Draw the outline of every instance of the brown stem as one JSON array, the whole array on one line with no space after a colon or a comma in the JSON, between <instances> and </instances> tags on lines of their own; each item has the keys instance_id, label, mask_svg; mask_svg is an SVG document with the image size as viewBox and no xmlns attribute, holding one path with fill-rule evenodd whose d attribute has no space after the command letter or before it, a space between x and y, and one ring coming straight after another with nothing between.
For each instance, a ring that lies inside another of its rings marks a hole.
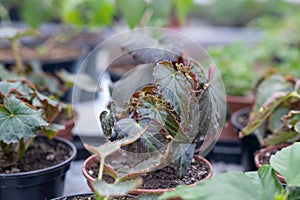
<instances>
[{"instance_id":1,"label":"brown stem","mask_svg":"<svg viewBox=\"0 0 300 200\"><path fill-rule=\"evenodd\" d=\"M18 72L23 73L24 73L25 69L21 58L18 46L18 42L15 40L10 40L10 42L14 58L16 62L16 65Z\"/></svg>"}]
</instances>

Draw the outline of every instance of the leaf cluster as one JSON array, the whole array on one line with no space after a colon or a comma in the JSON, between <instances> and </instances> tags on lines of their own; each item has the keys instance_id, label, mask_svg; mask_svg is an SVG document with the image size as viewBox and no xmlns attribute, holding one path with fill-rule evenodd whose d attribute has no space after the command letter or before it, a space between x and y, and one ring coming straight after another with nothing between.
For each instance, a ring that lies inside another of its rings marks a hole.
<instances>
[{"instance_id":1,"label":"leaf cluster","mask_svg":"<svg viewBox=\"0 0 300 200\"><path fill-rule=\"evenodd\" d=\"M213 119L212 114L211 101L209 93L210 89L210 83L202 67L194 60L190 58L183 59L181 58L176 62L166 61L161 61L156 64L153 70L154 83L142 86L133 93L127 103L127 107L117 112L117 106L113 100L109 106L109 111L103 111L100 115L100 119L104 135L108 138L106 143L97 147L85 144L85 147L100 158L100 171L97 182L102 182L101 178L103 173L111 175L116 181L111 187L119 182L136 177L140 175L157 169L169 164L170 162L174 165L179 177L183 176L189 167L195 150L195 141L201 137L205 137L209 126ZM105 195L100 187L99 188L95 182L94 186L96 191L100 194Z\"/></svg>"},{"instance_id":2,"label":"leaf cluster","mask_svg":"<svg viewBox=\"0 0 300 200\"><path fill-rule=\"evenodd\" d=\"M250 200L258 199L267 200L271 199L280 200L296 200L300 198L300 176L299 163L300 143L294 143L294 144L279 151L271 157L270 165L265 165L257 172L248 172L244 173L240 172L229 172L224 174L220 174L208 180L198 183L194 186L178 186L174 191L163 194L157 199L169 199L178 197L184 199L203 199L207 200L212 199L222 199L226 200L245 199ZM284 188L276 176L275 172L279 173L286 179L286 185Z\"/></svg>"},{"instance_id":3,"label":"leaf cluster","mask_svg":"<svg viewBox=\"0 0 300 200\"><path fill-rule=\"evenodd\" d=\"M300 95L299 80L292 77L285 77L278 75L271 75L261 82L257 90L255 103L250 114L249 121L246 127L241 131L240 136L245 136L255 132L257 135L259 140L262 145L273 145L288 142L293 142L299 140L300 136Z\"/></svg>"},{"instance_id":4,"label":"leaf cluster","mask_svg":"<svg viewBox=\"0 0 300 200\"><path fill-rule=\"evenodd\" d=\"M42 131L50 138L54 137L55 133L59 130L64 128L64 126L53 124L52 123L58 115L62 108L58 102L40 93L32 83L26 80L20 81L0 81L0 124L1 130L0 139L2 154L9 159L16 161L18 159L9 158L12 152L17 152L17 158L21 159L26 149L30 145L25 145L26 143L30 143L34 137Z\"/></svg>"}]
</instances>

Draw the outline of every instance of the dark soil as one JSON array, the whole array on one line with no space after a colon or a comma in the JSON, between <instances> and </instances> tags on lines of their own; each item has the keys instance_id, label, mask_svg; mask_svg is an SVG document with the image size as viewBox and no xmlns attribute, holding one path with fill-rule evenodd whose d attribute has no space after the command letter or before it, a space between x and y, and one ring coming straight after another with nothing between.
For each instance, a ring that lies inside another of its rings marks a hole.
<instances>
[{"instance_id":1,"label":"dark soil","mask_svg":"<svg viewBox=\"0 0 300 200\"><path fill-rule=\"evenodd\" d=\"M70 198L61 198L57 200L96 200L95 196L93 195L95 194L90 194L92 195L83 195L77 196ZM133 200L136 198L132 197L128 197L124 196L126 197L110 197L110 200Z\"/></svg>"},{"instance_id":2,"label":"dark soil","mask_svg":"<svg viewBox=\"0 0 300 200\"><path fill-rule=\"evenodd\" d=\"M281 149L273 149L267 152L263 152L265 153L263 155L259 157L259 163L263 165L264 164L270 164L270 160L271 156L275 154L276 152L280 150Z\"/></svg>"},{"instance_id":3,"label":"dark soil","mask_svg":"<svg viewBox=\"0 0 300 200\"><path fill-rule=\"evenodd\" d=\"M74 49L76 48L70 48L57 47L46 50L48 52L44 54L40 54L36 51L32 49L31 51L29 48L21 48L20 53L23 60L29 60L36 59L41 60L46 62L50 60L50 61L54 60L57 61L73 59L77 57L81 54L80 50ZM3 61L8 62L12 62L13 57L12 50L8 48L1 48L0 51L0 60Z\"/></svg>"},{"instance_id":4,"label":"dark soil","mask_svg":"<svg viewBox=\"0 0 300 200\"><path fill-rule=\"evenodd\" d=\"M22 160L13 165L14 166L6 167L0 166L0 173L5 174L10 174L14 173L27 172L42 169L53 166L62 162L68 159L72 154L72 149L62 143L52 140L45 139L45 137L36 138L26 152ZM0 150L0 163L4 161L1 161L2 156L2 152Z\"/></svg>"},{"instance_id":5,"label":"dark soil","mask_svg":"<svg viewBox=\"0 0 300 200\"><path fill-rule=\"evenodd\" d=\"M248 125L249 116L247 115L240 115L242 116L238 116L237 121L242 127L246 127L247 123Z\"/></svg>"},{"instance_id":6,"label":"dark soil","mask_svg":"<svg viewBox=\"0 0 300 200\"><path fill-rule=\"evenodd\" d=\"M193 158L193 160L189 169L186 175L182 178L177 178L176 173L175 175L176 168L171 165L170 165L158 170L141 176L143 179L143 184L141 188L142 189L160 189L173 188L181 184L189 185L199 181L205 178L209 173L209 166L204 162L196 162ZM98 169L99 163L94 166L93 165L92 169L88 169L88 173L94 178L97 178L99 167ZM113 182L112 178L108 176L105 176L104 179L108 182Z\"/></svg>"}]
</instances>

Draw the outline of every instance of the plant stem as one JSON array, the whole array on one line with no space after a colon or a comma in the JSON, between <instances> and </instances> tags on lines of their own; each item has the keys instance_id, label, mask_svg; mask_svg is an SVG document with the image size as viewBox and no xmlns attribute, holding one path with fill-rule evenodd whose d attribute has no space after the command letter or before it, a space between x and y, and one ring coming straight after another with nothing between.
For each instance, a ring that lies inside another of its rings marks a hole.
<instances>
[{"instance_id":1,"label":"plant stem","mask_svg":"<svg viewBox=\"0 0 300 200\"><path fill-rule=\"evenodd\" d=\"M25 71L23 63L21 57L19 53L20 53L19 51L18 44L17 40L12 39L11 41L10 39L10 44L12 49L13 55L16 62L16 64L17 70L21 73L23 73Z\"/></svg>"},{"instance_id":2,"label":"plant stem","mask_svg":"<svg viewBox=\"0 0 300 200\"><path fill-rule=\"evenodd\" d=\"M104 169L104 167L105 157L101 157L100 164L100 166L98 176L98 180L102 180Z\"/></svg>"},{"instance_id":3,"label":"plant stem","mask_svg":"<svg viewBox=\"0 0 300 200\"><path fill-rule=\"evenodd\" d=\"M138 27L141 28L146 27L146 26L149 22L153 14L153 10L151 8L147 8L144 13L139 23Z\"/></svg>"}]
</instances>

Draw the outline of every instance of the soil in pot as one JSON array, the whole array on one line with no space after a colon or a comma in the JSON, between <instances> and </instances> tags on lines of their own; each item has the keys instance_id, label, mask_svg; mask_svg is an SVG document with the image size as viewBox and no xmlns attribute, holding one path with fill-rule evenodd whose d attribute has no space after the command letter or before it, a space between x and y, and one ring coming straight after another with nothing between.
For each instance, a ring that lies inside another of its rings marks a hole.
<instances>
[{"instance_id":1,"label":"soil in pot","mask_svg":"<svg viewBox=\"0 0 300 200\"><path fill-rule=\"evenodd\" d=\"M204 179L208 176L210 172L210 168L206 162L200 162L193 159L193 160L189 169L187 173L183 178L179 179L175 174L176 169L174 166L170 165L158 170L141 176L143 179L143 184L141 188L139 189L161 189L174 188L179 185L182 184L189 185L197 182ZM86 171L90 174L89 175L96 179L99 171L99 163L95 163ZM112 184L113 180L112 178L108 176L104 176L104 179L108 182Z\"/></svg>"},{"instance_id":2,"label":"soil in pot","mask_svg":"<svg viewBox=\"0 0 300 200\"><path fill-rule=\"evenodd\" d=\"M72 149L64 144L63 143L59 143L55 141L50 140L46 140L42 137L40 138L36 138L27 151L21 161L16 163L15 165L10 167L6 167L2 164L0 166L0 174L11 174L25 172L33 171L50 167L62 162L68 159L72 154ZM0 150L0 163L3 163L4 163L2 153Z\"/></svg>"},{"instance_id":3,"label":"soil in pot","mask_svg":"<svg viewBox=\"0 0 300 200\"><path fill-rule=\"evenodd\" d=\"M93 194L86 194L84 195L76 195L68 197L64 197L55 199L56 200L96 200L95 195ZM132 196L124 196L120 197L110 197L109 200L132 200L136 199Z\"/></svg>"}]
</instances>

